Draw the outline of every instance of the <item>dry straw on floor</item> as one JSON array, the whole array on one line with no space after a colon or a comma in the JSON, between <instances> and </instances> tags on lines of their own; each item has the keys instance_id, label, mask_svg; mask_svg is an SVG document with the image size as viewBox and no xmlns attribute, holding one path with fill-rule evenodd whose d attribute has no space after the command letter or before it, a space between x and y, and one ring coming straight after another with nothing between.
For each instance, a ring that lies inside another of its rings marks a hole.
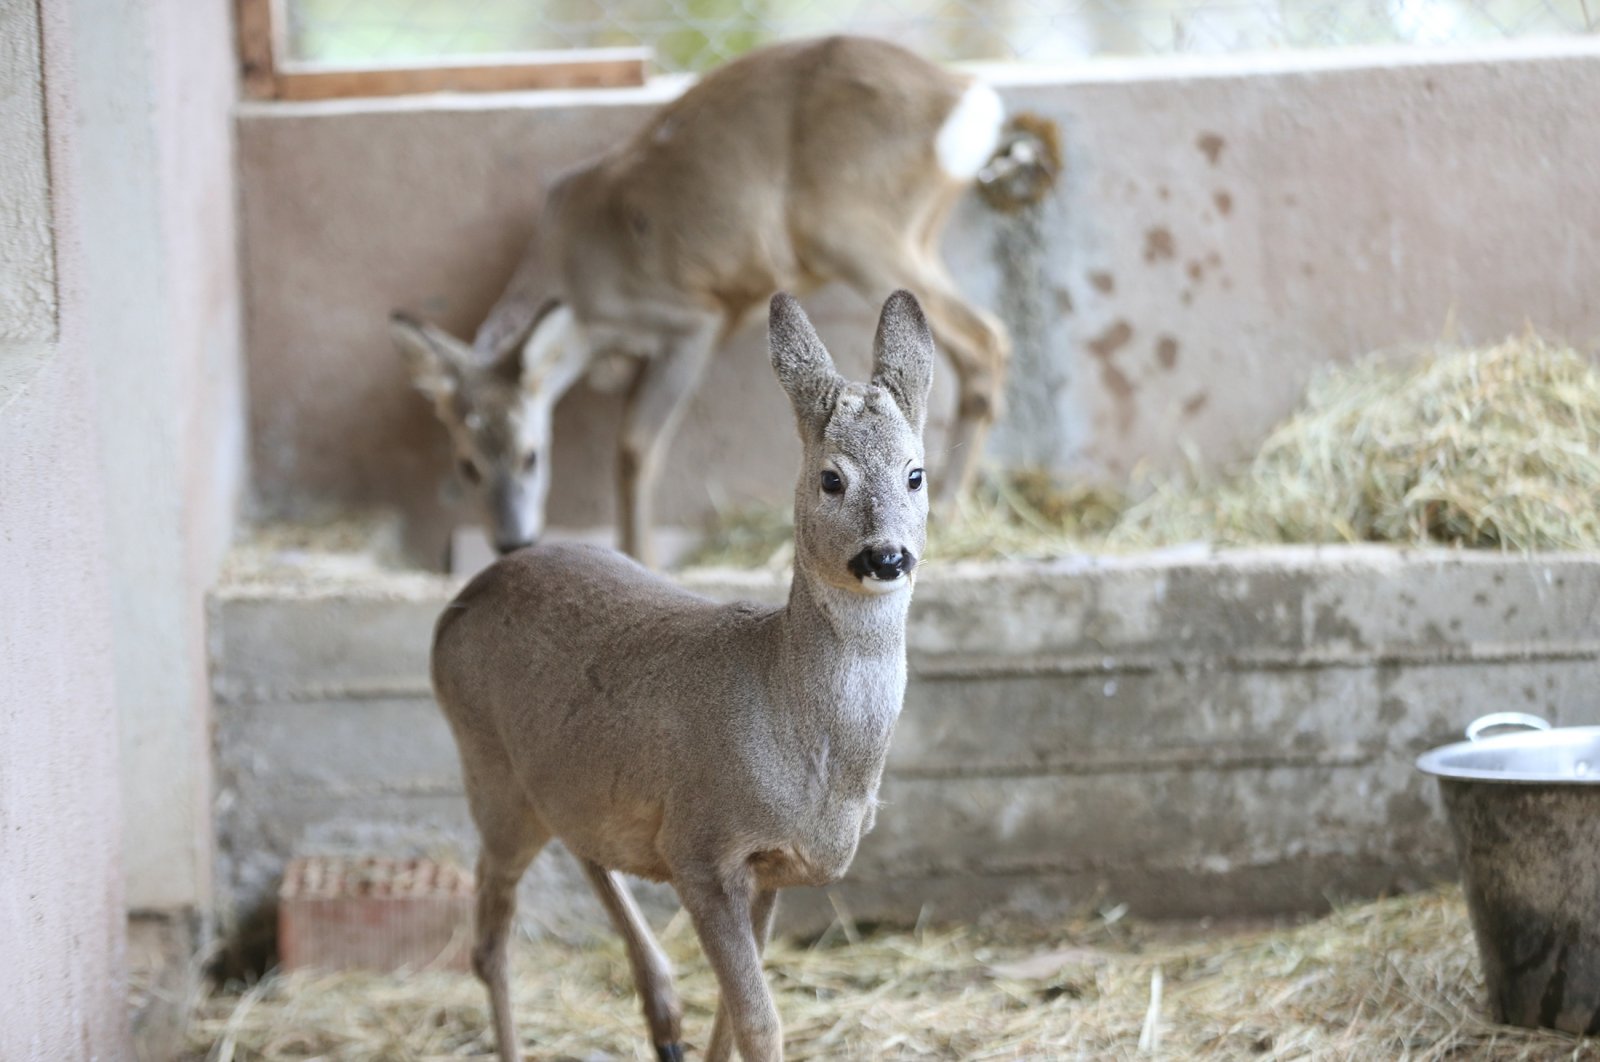
<instances>
[{"instance_id":1,"label":"dry straw on floor","mask_svg":"<svg viewBox=\"0 0 1600 1062\"><path fill-rule=\"evenodd\" d=\"M1470 930L1458 890L1454 889L1352 907L1298 928L1243 932L1161 930L1100 917L1056 924L826 937L820 947L776 942L766 965L785 1023L786 1057L794 1060L1051 1059L1472 1059L1531 1060L1600 1058L1600 1047L1560 1034L1495 1026L1485 1020ZM335 1059L350 1061L484 1058L490 1051L482 986L466 975L301 975L268 978L243 993L222 993L204 1002L190 1032L194 1051L223 1062ZM620 944L608 937L582 948L553 943L526 944L518 957L515 997L526 1057L533 1059L651 1059ZM715 988L686 924L680 918L662 936L680 972L689 1045L704 1046Z\"/></svg>"},{"instance_id":2,"label":"dry straw on floor","mask_svg":"<svg viewBox=\"0 0 1600 1062\"><path fill-rule=\"evenodd\" d=\"M984 486L954 522L930 527L930 559L1040 557L1090 550L1124 550L1202 541L1223 545L1286 543L1373 542L1535 550L1600 548L1600 372L1584 355L1529 334L1488 348L1435 350L1411 357L1377 356L1326 371L1313 382L1300 408L1269 435L1250 464L1216 480L1149 484L1142 499L1131 503L1113 489L1064 486L1038 474L1011 474ZM695 563L749 565L786 563L790 521L778 510L733 513L713 531Z\"/></svg>"}]
</instances>

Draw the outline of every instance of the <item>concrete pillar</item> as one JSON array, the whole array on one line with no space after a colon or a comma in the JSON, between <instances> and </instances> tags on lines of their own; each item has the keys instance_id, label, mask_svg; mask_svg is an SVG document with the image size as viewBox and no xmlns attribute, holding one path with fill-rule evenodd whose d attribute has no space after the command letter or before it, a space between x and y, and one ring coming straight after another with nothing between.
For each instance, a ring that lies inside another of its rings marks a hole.
<instances>
[{"instance_id":1,"label":"concrete pillar","mask_svg":"<svg viewBox=\"0 0 1600 1062\"><path fill-rule=\"evenodd\" d=\"M116 726L105 539L82 270L81 185L77 184L71 118L75 101L68 28L57 3L14 0L0 5L0 227L0 677L0 1037L0 1059L117 1059L132 1055L125 1009L124 939Z\"/></svg>"}]
</instances>

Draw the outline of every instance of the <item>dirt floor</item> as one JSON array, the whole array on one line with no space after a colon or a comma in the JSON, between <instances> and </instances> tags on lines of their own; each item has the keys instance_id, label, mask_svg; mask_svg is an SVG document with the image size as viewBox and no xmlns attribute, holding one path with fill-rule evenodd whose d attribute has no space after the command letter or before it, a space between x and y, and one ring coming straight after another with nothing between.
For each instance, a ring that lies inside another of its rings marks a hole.
<instances>
[{"instance_id":1,"label":"dirt floor","mask_svg":"<svg viewBox=\"0 0 1600 1062\"><path fill-rule=\"evenodd\" d=\"M1140 924L1114 910L1050 925L1007 923L914 932L869 932L838 923L817 942L776 941L766 964L784 1022L788 1059L1600 1059L1600 1045L1553 1033L1510 1029L1487 1022L1470 927L1457 889L1344 908L1327 917L1298 926L1262 928ZM230 987L198 1003L189 1034L193 1057L221 1060L407 1060L485 1058L491 1053L485 997L469 976L421 971L404 976L299 974ZM520 947L515 994L525 1057L536 1060L652 1059L619 943L599 935L586 946L530 941ZM689 928L680 916L661 935L679 970L687 1040L694 1058L709 1031L715 988Z\"/></svg>"}]
</instances>

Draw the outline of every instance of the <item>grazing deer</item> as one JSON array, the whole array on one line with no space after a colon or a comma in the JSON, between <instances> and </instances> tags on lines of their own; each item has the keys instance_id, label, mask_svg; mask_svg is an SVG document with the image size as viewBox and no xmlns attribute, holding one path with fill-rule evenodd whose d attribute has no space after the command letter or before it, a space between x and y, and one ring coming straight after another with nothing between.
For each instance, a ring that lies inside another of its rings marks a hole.
<instances>
[{"instance_id":1,"label":"grazing deer","mask_svg":"<svg viewBox=\"0 0 1600 1062\"><path fill-rule=\"evenodd\" d=\"M955 202L993 155L1001 134L1002 105L995 91L884 41L835 36L758 50L709 74L614 151L561 177L551 188L543 211L542 246L531 250L469 347L438 329L397 313L390 330L453 439L461 474L483 499L493 542L502 552L526 545L540 535L550 471L550 424L556 401L583 375L615 377L618 363L640 362L628 395L619 445L619 518L622 549L653 567L651 502L665 450L712 353L752 309L778 289L803 291L839 279L875 304L897 287L915 291L956 373L961 393L940 501L968 487L1003 389L1010 342L998 321L960 296L937 254L940 236ZM553 299L541 301L532 281L541 259L555 276Z\"/></svg>"},{"instance_id":2,"label":"grazing deer","mask_svg":"<svg viewBox=\"0 0 1600 1062\"><path fill-rule=\"evenodd\" d=\"M905 623L927 518L922 432L934 357L933 338L915 297L901 290L884 304L874 346L871 384L843 381L798 303L781 292L770 303L770 344L773 367L794 408L804 455L795 494L795 563L788 605L719 604L690 593L611 550L545 543L504 556L471 581L438 619L432 654L433 687L458 743L471 812L481 834L474 968L488 987L501 1060L520 1058L508 993L507 944L519 879L546 842L557 837L577 856L625 944L658 1057L681 1060L680 1013L668 966L619 873L672 883L689 913L722 992L706 1058L725 1061L735 1043L745 1062L781 1060L781 1025L760 966L779 888L837 881L874 821L878 786L906 684Z\"/></svg>"}]
</instances>

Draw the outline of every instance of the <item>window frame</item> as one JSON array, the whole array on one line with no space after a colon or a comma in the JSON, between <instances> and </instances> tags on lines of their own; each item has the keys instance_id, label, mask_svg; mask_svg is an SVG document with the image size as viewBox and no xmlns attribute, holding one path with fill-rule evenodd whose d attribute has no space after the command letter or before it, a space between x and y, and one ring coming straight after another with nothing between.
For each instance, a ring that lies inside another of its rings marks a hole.
<instances>
[{"instance_id":1,"label":"window frame","mask_svg":"<svg viewBox=\"0 0 1600 1062\"><path fill-rule=\"evenodd\" d=\"M288 56L286 0L234 0L243 95L248 99L297 101L410 95L438 92L481 92L604 87L635 87L645 84L653 50L643 47L630 47L509 52L469 58L453 57L397 63L329 63L294 60Z\"/></svg>"}]
</instances>

